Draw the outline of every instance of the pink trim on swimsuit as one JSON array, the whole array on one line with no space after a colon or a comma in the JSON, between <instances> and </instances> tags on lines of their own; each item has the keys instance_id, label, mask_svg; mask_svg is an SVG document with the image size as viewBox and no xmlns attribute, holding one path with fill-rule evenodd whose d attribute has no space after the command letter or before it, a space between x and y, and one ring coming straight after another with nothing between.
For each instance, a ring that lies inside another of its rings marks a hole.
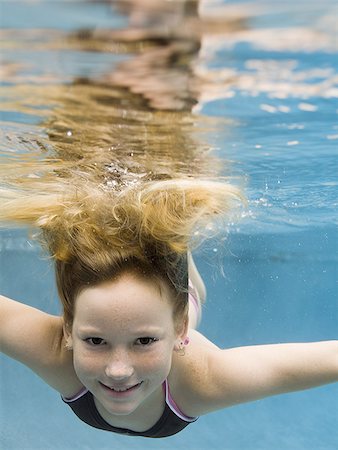
<instances>
[{"instance_id":1,"label":"pink trim on swimsuit","mask_svg":"<svg viewBox=\"0 0 338 450\"><path fill-rule=\"evenodd\" d=\"M174 414L183 420L187 422L193 422L197 420L197 417L191 417L187 416L182 412L173 399L170 392L168 380L167 382L167 378L162 385L165 392L166 402L166 403L170 409L174 412Z\"/></svg>"},{"instance_id":2,"label":"pink trim on swimsuit","mask_svg":"<svg viewBox=\"0 0 338 450\"><path fill-rule=\"evenodd\" d=\"M70 403L75 401L82 397L83 396L88 392L88 389L84 387L80 389L80 391L73 396L68 398L62 396L62 398L66 403Z\"/></svg>"}]
</instances>

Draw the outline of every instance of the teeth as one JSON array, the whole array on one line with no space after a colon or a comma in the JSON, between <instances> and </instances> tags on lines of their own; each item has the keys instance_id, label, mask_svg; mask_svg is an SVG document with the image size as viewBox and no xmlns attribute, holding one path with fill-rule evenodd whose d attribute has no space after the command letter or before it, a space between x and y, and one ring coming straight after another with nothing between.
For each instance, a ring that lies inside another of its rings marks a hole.
<instances>
[{"instance_id":1,"label":"teeth","mask_svg":"<svg viewBox=\"0 0 338 450\"><path fill-rule=\"evenodd\" d=\"M137 385L126 388L115 388L111 387L110 389L117 392L124 392L131 389Z\"/></svg>"},{"instance_id":2,"label":"teeth","mask_svg":"<svg viewBox=\"0 0 338 450\"><path fill-rule=\"evenodd\" d=\"M132 389L136 387L142 383L138 383L138 384L128 387L124 388L117 388L111 387L107 385L104 385L108 388L113 391L118 392L124 392Z\"/></svg>"}]
</instances>

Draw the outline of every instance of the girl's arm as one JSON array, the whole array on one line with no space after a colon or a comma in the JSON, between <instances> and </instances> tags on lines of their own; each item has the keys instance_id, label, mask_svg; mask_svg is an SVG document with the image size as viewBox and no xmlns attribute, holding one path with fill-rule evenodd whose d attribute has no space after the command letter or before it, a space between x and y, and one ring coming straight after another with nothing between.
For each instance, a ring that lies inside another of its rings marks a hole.
<instances>
[{"instance_id":1,"label":"girl's arm","mask_svg":"<svg viewBox=\"0 0 338 450\"><path fill-rule=\"evenodd\" d=\"M72 362L72 352L66 350L65 346L63 330L63 321L61 317L53 316L31 307L0 295L0 350L4 353L29 367L50 385L63 394L73 393L78 386L78 382L74 373Z\"/></svg>"},{"instance_id":2,"label":"girl's arm","mask_svg":"<svg viewBox=\"0 0 338 450\"><path fill-rule=\"evenodd\" d=\"M306 389L338 381L338 341L325 341L327 342L254 346L223 350L211 346L205 347L204 355L198 358L200 367L198 376L191 380L194 387L190 391L187 403L192 402L185 410L187 414L197 415L236 404L254 400L277 394ZM193 341L195 337L191 340L193 345L187 355L190 360L188 364L190 374L194 373L192 367L196 358ZM197 337L198 346L204 345L201 340Z\"/></svg>"}]
</instances>

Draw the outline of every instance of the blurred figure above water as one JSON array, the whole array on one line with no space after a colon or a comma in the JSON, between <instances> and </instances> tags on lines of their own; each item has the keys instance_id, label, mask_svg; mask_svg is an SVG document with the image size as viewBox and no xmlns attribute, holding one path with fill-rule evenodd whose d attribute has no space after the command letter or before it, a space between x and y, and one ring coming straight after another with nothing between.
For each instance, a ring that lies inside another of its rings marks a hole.
<instances>
[{"instance_id":1,"label":"blurred figure above water","mask_svg":"<svg viewBox=\"0 0 338 450\"><path fill-rule=\"evenodd\" d=\"M53 104L52 111L43 122L49 139L39 139L39 149L45 149L52 158L41 162L31 161L15 170L16 175L26 176L26 184L45 183L54 172L53 167L64 177L73 177L74 172L86 176L111 188L128 186L149 180L157 180L185 177L201 179L218 176L225 167L210 153L212 146L208 141L208 133L217 130L217 120L192 114L194 107L198 104L202 83L194 68L200 56L201 43L204 33L226 33L245 28L245 18L238 13L229 17L222 15L200 17L200 2L195 0L166 2L148 0L103 2L109 3L111 14L126 14L129 26L119 29L82 29L69 33L64 40L68 49L76 49L81 51L112 52L123 56L122 61L114 64L110 70L99 76L76 76L69 85L39 86L35 88L33 104ZM26 107L32 94L30 87L24 94ZM4 169L8 180L11 175L11 164ZM222 118L222 132L226 133L226 120ZM53 49L55 41L50 44Z\"/></svg>"},{"instance_id":2,"label":"blurred figure above water","mask_svg":"<svg viewBox=\"0 0 338 450\"><path fill-rule=\"evenodd\" d=\"M159 2L155 0L139 0L113 1L108 2L112 7L112 11L116 10L128 16L128 27L117 30L83 30L75 34L72 43L84 49L106 50L109 43L117 44L133 52L134 56L121 64L110 74L105 78L107 82L128 88L133 93L141 94L151 108L165 110L180 110L191 111L192 107L197 104L205 81L195 70L200 54L203 37L207 35L222 35L247 28L246 17L241 8L235 9L229 15L229 8L213 8L208 12L207 5L215 2L201 2L197 0L178 0L167 2Z\"/></svg>"}]
</instances>

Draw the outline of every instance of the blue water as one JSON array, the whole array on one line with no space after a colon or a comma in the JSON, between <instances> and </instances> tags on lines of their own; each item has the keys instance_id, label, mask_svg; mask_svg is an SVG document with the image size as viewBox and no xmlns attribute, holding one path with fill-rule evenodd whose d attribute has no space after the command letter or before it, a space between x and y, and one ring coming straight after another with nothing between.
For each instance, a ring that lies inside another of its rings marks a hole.
<instances>
[{"instance_id":1,"label":"blue water","mask_svg":"<svg viewBox=\"0 0 338 450\"><path fill-rule=\"evenodd\" d=\"M250 2L244 7L249 17L247 29L204 43L207 59L201 58L203 66L216 71L222 80L215 96L206 91L199 101L198 112L221 119L223 125L207 137L222 159L231 161L230 175L245 186L249 201L248 208L238 217L233 218L222 236L205 244L196 254L196 260L207 286L208 298L200 330L222 347L266 343L338 339L338 234L337 230L338 166L337 150L338 136L338 46L335 2L326 0L318 4L314 2ZM135 449L250 450L336 450L338 443L338 385L331 385L299 393L279 396L232 408L203 417L176 436L158 441L124 437L95 430L81 423L60 400L59 396L23 366L2 356L1 363L0 447L5 450ZM38 124L53 105L40 106L35 112L16 110L7 87L27 82L33 85L45 75L45 83L70 83L75 76L99 76L126 57L108 52L78 51L23 44L19 35L17 46L8 45L9 37L3 40L3 60L12 63L25 63L19 78L4 77L1 89L1 152L21 142L20 136L46 136ZM52 268L36 246L28 240L25 232L4 230L0 234L0 292L54 313L58 311ZM112 14L107 2L49 1L32 2L0 1L4 31L49 28L43 36L48 43L56 36L83 27L121 27L126 24L125 17ZM244 2L224 2L230 6L242 7Z\"/></svg>"}]
</instances>

